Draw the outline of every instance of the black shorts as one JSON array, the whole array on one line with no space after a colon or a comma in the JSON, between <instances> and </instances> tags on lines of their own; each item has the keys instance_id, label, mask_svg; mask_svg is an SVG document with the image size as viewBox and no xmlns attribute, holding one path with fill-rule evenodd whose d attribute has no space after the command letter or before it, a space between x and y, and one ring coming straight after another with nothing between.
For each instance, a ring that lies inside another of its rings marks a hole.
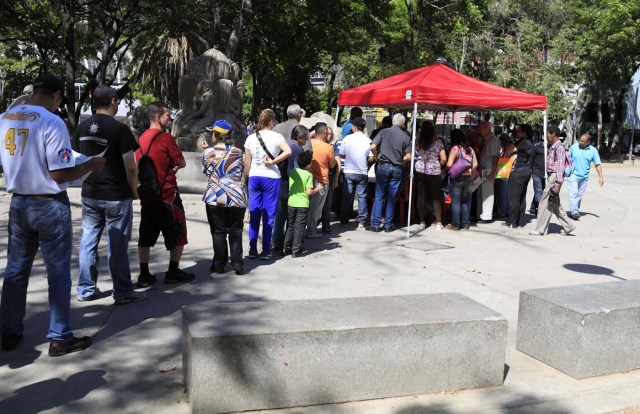
<instances>
[{"instance_id":1,"label":"black shorts","mask_svg":"<svg viewBox=\"0 0 640 414\"><path fill-rule=\"evenodd\" d=\"M163 202L154 204L141 205L141 219L139 229L139 236L138 247L153 247L158 239L160 233L162 233L166 249L171 250L178 246L182 246L188 244L186 222L183 205L180 197L177 193L172 203Z\"/></svg>"}]
</instances>

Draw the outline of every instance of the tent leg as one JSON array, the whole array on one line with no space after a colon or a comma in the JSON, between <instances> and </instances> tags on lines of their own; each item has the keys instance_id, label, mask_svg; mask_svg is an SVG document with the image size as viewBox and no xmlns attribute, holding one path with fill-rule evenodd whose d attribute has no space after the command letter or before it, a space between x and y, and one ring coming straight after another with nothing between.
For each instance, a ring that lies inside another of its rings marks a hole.
<instances>
[{"instance_id":1,"label":"tent leg","mask_svg":"<svg viewBox=\"0 0 640 414\"><path fill-rule=\"evenodd\" d=\"M408 239L410 236L411 210L412 206L413 184L414 177L415 147L416 136L417 110L417 102L414 103L412 122L412 146L410 168L409 195L407 217L407 227L406 238Z\"/></svg>"},{"instance_id":2,"label":"tent leg","mask_svg":"<svg viewBox=\"0 0 640 414\"><path fill-rule=\"evenodd\" d=\"M542 110L543 118L543 131L542 131L544 146L544 170L546 173L547 167L547 138L546 133L548 125L547 124L548 121L547 116L547 112L545 109L543 112Z\"/></svg>"},{"instance_id":3,"label":"tent leg","mask_svg":"<svg viewBox=\"0 0 640 414\"><path fill-rule=\"evenodd\" d=\"M334 132L334 136L337 133L339 116L340 114L340 106L338 105L336 110L336 114L333 128Z\"/></svg>"}]
</instances>

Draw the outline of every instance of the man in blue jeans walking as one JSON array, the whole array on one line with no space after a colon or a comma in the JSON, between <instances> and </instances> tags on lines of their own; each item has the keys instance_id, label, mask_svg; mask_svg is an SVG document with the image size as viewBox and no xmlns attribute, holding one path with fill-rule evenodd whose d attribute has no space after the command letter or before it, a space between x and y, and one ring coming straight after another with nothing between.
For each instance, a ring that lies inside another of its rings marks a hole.
<instances>
[{"instance_id":1,"label":"man in blue jeans walking","mask_svg":"<svg viewBox=\"0 0 640 414\"><path fill-rule=\"evenodd\" d=\"M40 247L47 273L49 289L50 322L47 337L50 341L49 356L56 357L87 348L91 343L90 337L75 338L69 324L71 281L70 270L72 239L71 213L66 189L68 182L88 173L101 171L104 166L104 158L97 157L77 166L71 148L70 138L64 121L54 114L59 106L67 102L64 96L64 81L54 76L45 74L38 77L33 83L33 94L26 104L16 106L0 116L0 135L5 138L4 145L0 149L0 172L4 172L7 184L7 191L13 193L9 215L9 236L0 310L1 347L3 351L11 351L17 348L23 337L28 282L35 255Z\"/></svg>"},{"instance_id":2,"label":"man in blue jeans walking","mask_svg":"<svg viewBox=\"0 0 640 414\"><path fill-rule=\"evenodd\" d=\"M129 128L114 118L119 102L116 89L105 85L99 85L92 94L92 103L97 113L81 123L75 131L73 145L75 150L87 156L91 156L105 152L104 156L106 161L103 172L93 174L86 178L82 185L82 216L83 230L80 244L79 261L79 277L77 289L77 301L91 301L101 297L101 292L97 285L99 256L98 247L102 233L106 226L108 243L107 256L109 273L113 282L113 297L116 305L139 301L145 298L145 293L134 291L129 265L128 246L131 236L133 214L132 199L138 199L137 186L137 170L134 152L139 146Z\"/></svg>"},{"instance_id":3,"label":"man in blue jeans walking","mask_svg":"<svg viewBox=\"0 0 640 414\"><path fill-rule=\"evenodd\" d=\"M392 232L394 228L393 223L395 204L395 198L402 180L402 165L404 160L408 160L410 156L410 138L403 129L405 122L405 117L401 114L394 114L392 121L392 127L383 130L376 136L371 145L371 149L378 162L376 173L376 185L375 198L371 218L371 225L365 230L376 232L382 231L381 220L383 205L386 199L386 206L384 228L385 232Z\"/></svg>"},{"instance_id":4,"label":"man in blue jeans walking","mask_svg":"<svg viewBox=\"0 0 640 414\"><path fill-rule=\"evenodd\" d=\"M571 159L574 169L573 174L567 179L569 198L569 216L575 220L579 220L580 216L580 208L582 199L586 190L589 178L589 174L592 161L599 176L599 185L604 186L604 179L600 157L597 149L590 144L590 134L584 134L579 137L579 142L572 145L569 151L569 155Z\"/></svg>"}]
</instances>

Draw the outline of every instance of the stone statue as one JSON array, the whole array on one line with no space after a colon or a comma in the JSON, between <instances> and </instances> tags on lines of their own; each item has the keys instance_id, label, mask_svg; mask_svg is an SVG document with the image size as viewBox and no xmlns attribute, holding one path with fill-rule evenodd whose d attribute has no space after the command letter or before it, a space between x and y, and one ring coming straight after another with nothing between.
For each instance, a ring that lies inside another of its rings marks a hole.
<instances>
[{"instance_id":1,"label":"stone statue","mask_svg":"<svg viewBox=\"0 0 640 414\"><path fill-rule=\"evenodd\" d=\"M23 90L23 95L22 95L17 98L11 103L7 109L7 110L19 105L25 104L31 97L33 93L33 86L31 85L27 85Z\"/></svg>"},{"instance_id":2,"label":"stone statue","mask_svg":"<svg viewBox=\"0 0 640 414\"><path fill-rule=\"evenodd\" d=\"M134 135L137 140L141 134L147 130L150 126L150 122L146 108L141 107L137 107L127 114L126 123L129 128Z\"/></svg>"},{"instance_id":3,"label":"stone statue","mask_svg":"<svg viewBox=\"0 0 640 414\"><path fill-rule=\"evenodd\" d=\"M246 128L242 120L242 107L244 102L245 90L244 84L240 77L240 67L216 49L209 49L202 55L190 60L187 65L187 73L180 78L178 83L180 108L174 120L171 133L176 137L178 145L182 150L191 151L200 150L199 143L202 139L209 138L211 134L204 129L220 119L225 119L233 126L232 137L237 143L243 143L247 135Z\"/></svg>"}]
</instances>

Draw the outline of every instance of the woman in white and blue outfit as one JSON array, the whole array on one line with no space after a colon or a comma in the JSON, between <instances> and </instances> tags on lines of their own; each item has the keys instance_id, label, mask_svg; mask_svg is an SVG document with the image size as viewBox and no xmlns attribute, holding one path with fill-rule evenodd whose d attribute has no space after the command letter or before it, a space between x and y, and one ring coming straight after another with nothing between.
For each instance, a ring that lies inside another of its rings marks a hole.
<instances>
[{"instance_id":1,"label":"woman in white and blue outfit","mask_svg":"<svg viewBox=\"0 0 640 414\"><path fill-rule=\"evenodd\" d=\"M250 221L249 236L249 253L246 257L253 258L258 257L257 246L258 235L261 221L263 225L262 240L262 251L259 255L260 259L267 260L272 259L271 246L272 233L280 186L280 173L277 164L287 159L291 153L291 149L283 136L271 130L276 124L275 113L270 109L265 109L260 114L255 133L250 135L245 142L245 176L248 176L248 186Z\"/></svg>"}]
</instances>

